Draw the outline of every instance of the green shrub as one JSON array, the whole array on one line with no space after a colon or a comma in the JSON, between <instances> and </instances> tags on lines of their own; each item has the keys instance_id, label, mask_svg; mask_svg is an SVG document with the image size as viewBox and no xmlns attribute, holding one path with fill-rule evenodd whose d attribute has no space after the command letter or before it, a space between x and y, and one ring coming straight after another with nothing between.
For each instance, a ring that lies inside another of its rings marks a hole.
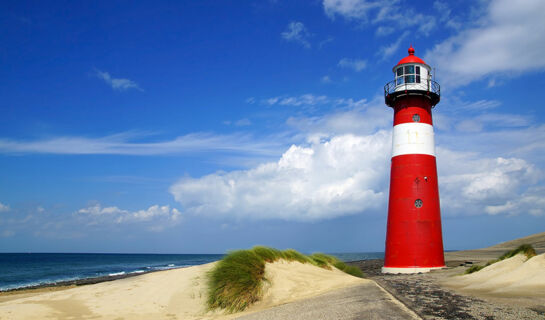
<instances>
[{"instance_id":1,"label":"green shrub","mask_svg":"<svg viewBox=\"0 0 545 320\"><path fill-rule=\"evenodd\" d=\"M308 263L328 269L332 266L351 275L363 278L363 274L359 268L347 265L341 261L334 257L320 253L315 253L309 256L300 253L292 249L282 251L272 248L261 246L257 246L249 250L243 250L231 251L221 260L216 265L207 275L208 294L207 303L209 309L224 309L230 312L243 311L252 304L260 300L263 293L263 281L268 281L265 277L265 264L268 262L273 262L281 259L289 261L295 261L303 263Z\"/></svg>"}]
</instances>

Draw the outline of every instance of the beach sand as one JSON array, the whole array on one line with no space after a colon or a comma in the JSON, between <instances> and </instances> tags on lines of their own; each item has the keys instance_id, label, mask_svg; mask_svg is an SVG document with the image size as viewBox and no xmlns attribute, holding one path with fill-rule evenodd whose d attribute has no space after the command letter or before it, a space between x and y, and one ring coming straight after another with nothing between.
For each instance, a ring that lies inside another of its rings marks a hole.
<instances>
[{"instance_id":1,"label":"beach sand","mask_svg":"<svg viewBox=\"0 0 545 320\"><path fill-rule=\"evenodd\" d=\"M545 298L545 254L538 255L528 259L524 254L519 254L514 257L497 262L475 273L447 278L441 283L447 286L466 292L490 296L501 297L528 298Z\"/></svg>"},{"instance_id":2,"label":"beach sand","mask_svg":"<svg viewBox=\"0 0 545 320\"><path fill-rule=\"evenodd\" d=\"M119 280L77 287L49 291L27 292L23 291L10 295L0 303L0 319L147 319L229 319L266 309L274 306L312 297L334 290L372 282L371 281L351 276L336 269L328 270L311 265L294 262L276 262L266 266L266 278L270 281L266 283L264 299L242 313L226 314L219 312L207 312L205 308L206 291L205 274L213 267L214 263L199 266L156 272Z\"/></svg>"}]
</instances>

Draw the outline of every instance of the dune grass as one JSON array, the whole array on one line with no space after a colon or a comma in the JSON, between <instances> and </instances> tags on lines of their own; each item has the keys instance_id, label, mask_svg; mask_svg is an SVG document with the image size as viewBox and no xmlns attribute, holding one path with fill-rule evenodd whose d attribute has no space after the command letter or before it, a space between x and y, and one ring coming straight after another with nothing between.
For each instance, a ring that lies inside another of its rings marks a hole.
<instances>
[{"instance_id":1,"label":"dune grass","mask_svg":"<svg viewBox=\"0 0 545 320\"><path fill-rule=\"evenodd\" d=\"M311 264L327 269L334 267L348 274L359 277L365 276L359 268L347 265L333 256L320 253L315 253L311 255L305 255L292 249L282 251L273 248L257 246L249 250L238 250L230 252L208 273L208 295L207 304L209 309L224 309L229 312L243 311L252 304L260 300L263 294L263 282L268 280L265 277L265 264L279 260L294 261Z\"/></svg>"},{"instance_id":2,"label":"dune grass","mask_svg":"<svg viewBox=\"0 0 545 320\"><path fill-rule=\"evenodd\" d=\"M526 255L527 259L529 259L536 255L536 252L534 248L529 244L523 244L521 245L515 249L507 252L500 256L498 260L502 260L513 257L514 256L520 253Z\"/></svg>"},{"instance_id":3,"label":"dune grass","mask_svg":"<svg viewBox=\"0 0 545 320\"><path fill-rule=\"evenodd\" d=\"M470 274L479 271L488 266L499 261L510 258L518 254L523 254L527 256L527 260L536 255L535 249L529 244L523 244L515 249L506 252L497 259L488 261L484 266L479 265L475 265L469 268L465 272L465 274Z\"/></svg>"}]
</instances>

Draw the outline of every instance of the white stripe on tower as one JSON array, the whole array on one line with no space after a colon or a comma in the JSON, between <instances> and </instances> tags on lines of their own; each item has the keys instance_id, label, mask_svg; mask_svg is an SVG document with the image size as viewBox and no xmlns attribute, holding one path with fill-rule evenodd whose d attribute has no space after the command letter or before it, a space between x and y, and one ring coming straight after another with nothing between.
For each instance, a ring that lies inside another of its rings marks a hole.
<instances>
[{"instance_id":1,"label":"white stripe on tower","mask_svg":"<svg viewBox=\"0 0 545 320\"><path fill-rule=\"evenodd\" d=\"M435 156L434 133L432 125L423 123L410 122L412 123L404 123L393 126L393 136L392 157L409 154L425 154Z\"/></svg>"}]
</instances>

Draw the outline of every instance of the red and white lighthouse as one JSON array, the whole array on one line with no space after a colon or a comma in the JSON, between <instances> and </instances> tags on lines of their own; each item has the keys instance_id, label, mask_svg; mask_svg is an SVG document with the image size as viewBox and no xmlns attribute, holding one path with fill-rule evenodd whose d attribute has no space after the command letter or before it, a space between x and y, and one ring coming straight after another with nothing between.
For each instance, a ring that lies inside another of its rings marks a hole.
<instances>
[{"instance_id":1,"label":"red and white lighthouse","mask_svg":"<svg viewBox=\"0 0 545 320\"><path fill-rule=\"evenodd\" d=\"M383 273L412 273L425 272L445 266L444 260L436 163L432 114L432 109L440 100L440 87L431 77L431 68L421 59L414 55L414 49L411 45L408 51L409 55L401 60L393 69L396 78L385 86L385 103L394 110L394 120L387 230L385 255Z\"/></svg>"}]
</instances>

